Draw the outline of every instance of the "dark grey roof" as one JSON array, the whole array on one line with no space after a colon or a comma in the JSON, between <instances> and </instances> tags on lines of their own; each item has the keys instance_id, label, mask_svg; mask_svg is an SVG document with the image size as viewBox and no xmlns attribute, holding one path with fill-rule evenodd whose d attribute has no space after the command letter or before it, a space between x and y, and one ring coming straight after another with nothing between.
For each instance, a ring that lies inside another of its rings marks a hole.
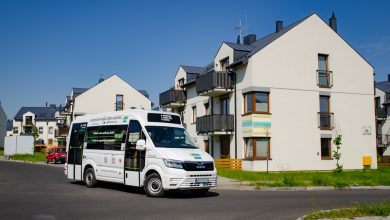
<instances>
[{"instance_id":1,"label":"dark grey roof","mask_svg":"<svg viewBox=\"0 0 390 220\"><path fill-rule=\"evenodd\" d=\"M380 90L386 93L390 93L390 82L388 81L381 81L383 82L379 82L375 83L375 87Z\"/></svg>"},{"instance_id":2,"label":"dark grey roof","mask_svg":"<svg viewBox=\"0 0 390 220\"><path fill-rule=\"evenodd\" d=\"M13 128L13 124L12 120L7 120L6 125L6 127L7 131L11 131Z\"/></svg>"},{"instance_id":3,"label":"dark grey roof","mask_svg":"<svg viewBox=\"0 0 390 220\"><path fill-rule=\"evenodd\" d=\"M72 88L73 96L72 98L75 98L79 95L83 93L89 89L90 88Z\"/></svg>"},{"instance_id":4,"label":"dark grey roof","mask_svg":"<svg viewBox=\"0 0 390 220\"><path fill-rule=\"evenodd\" d=\"M17 113L14 118L14 119L19 121L23 120L23 114L25 114L27 112L32 112L36 116L35 120L51 120L55 119L55 115L57 108L52 106L50 107L22 107Z\"/></svg>"},{"instance_id":5,"label":"dark grey roof","mask_svg":"<svg viewBox=\"0 0 390 220\"><path fill-rule=\"evenodd\" d=\"M186 73L199 74L203 73L204 69L203 67L189 66L181 65L181 66L184 70Z\"/></svg>"},{"instance_id":6,"label":"dark grey roof","mask_svg":"<svg viewBox=\"0 0 390 220\"><path fill-rule=\"evenodd\" d=\"M145 90L138 90L138 92L139 92L147 98L149 99L149 95L147 91Z\"/></svg>"},{"instance_id":7,"label":"dark grey roof","mask_svg":"<svg viewBox=\"0 0 390 220\"><path fill-rule=\"evenodd\" d=\"M239 44L228 42L223 42L226 44L232 48L232 49L240 51L245 51L249 52L253 50L254 48L253 46L249 45Z\"/></svg>"}]
</instances>

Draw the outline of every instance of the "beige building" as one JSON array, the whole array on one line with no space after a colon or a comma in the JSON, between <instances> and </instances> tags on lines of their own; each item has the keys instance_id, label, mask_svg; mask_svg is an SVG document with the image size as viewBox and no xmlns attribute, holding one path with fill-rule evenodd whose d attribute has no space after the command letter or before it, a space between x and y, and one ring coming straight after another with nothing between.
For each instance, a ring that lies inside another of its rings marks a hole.
<instances>
[{"instance_id":1,"label":"beige building","mask_svg":"<svg viewBox=\"0 0 390 220\"><path fill-rule=\"evenodd\" d=\"M376 119L377 141L377 146L378 154L385 156L390 156L390 147L389 149L390 143L390 73L388 76L388 80L375 83L375 107Z\"/></svg>"},{"instance_id":2,"label":"beige building","mask_svg":"<svg viewBox=\"0 0 390 220\"><path fill-rule=\"evenodd\" d=\"M336 19L334 15L329 19L329 24L314 13L285 27L281 21L276 22L276 31L258 40L254 34L245 35L244 44L223 42L209 65L202 67L179 66L174 81L174 87L160 94L160 105L182 115L184 124L195 139L200 147L205 149L215 158L243 158L243 169L262 171L268 169L272 171L299 170L330 170L335 168L336 161L333 157L334 146L333 141L337 135L342 135L341 162L345 169L363 169L363 156L371 159L371 168L377 168L376 152L374 100L374 71L372 66L337 33Z\"/></svg>"}]
</instances>

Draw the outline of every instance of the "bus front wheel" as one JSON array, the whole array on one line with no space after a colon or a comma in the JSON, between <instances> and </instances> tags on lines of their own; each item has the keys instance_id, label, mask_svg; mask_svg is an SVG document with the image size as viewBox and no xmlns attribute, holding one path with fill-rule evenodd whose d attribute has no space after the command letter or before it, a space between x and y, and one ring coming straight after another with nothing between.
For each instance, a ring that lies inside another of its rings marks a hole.
<instances>
[{"instance_id":1,"label":"bus front wheel","mask_svg":"<svg viewBox=\"0 0 390 220\"><path fill-rule=\"evenodd\" d=\"M145 180L144 189L148 197L160 197L164 196L165 192L163 188L163 184L160 176L156 173L151 173L153 174L148 175Z\"/></svg>"},{"instance_id":2,"label":"bus front wheel","mask_svg":"<svg viewBox=\"0 0 390 220\"><path fill-rule=\"evenodd\" d=\"M91 188L95 187L97 182L96 179L94 171L95 170L91 167L92 168L88 168L85 173L84 178L85 183L88 188Z\"/></svg>"}]
</instances>

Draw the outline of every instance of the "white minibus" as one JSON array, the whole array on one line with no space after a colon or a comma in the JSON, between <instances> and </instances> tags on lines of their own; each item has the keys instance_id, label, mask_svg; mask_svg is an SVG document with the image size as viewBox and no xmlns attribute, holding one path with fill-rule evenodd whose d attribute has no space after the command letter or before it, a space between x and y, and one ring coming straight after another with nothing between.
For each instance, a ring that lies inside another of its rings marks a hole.
<instances>
[{"instance_id":1,"label":"white minibus","mask_svg":"<svg viewBox=\"0 0 390 220\"><path fill-rule=\"evenodd\" d=\"M114 182L132 186L143 187L147 195L151 197L162 197L166 191L175 189L188 190L196 194L205 194L211 187L215 187L217 183L216 169L212 157L204 151L198 148L192 138L182 125L179 115L172 113L133 109L128 110L79 116L72 122L67 139L67 162L65 166L65 173L68 179L84 181L87 187L94 187L98 181Z\"/></svg>"}]
</instances>

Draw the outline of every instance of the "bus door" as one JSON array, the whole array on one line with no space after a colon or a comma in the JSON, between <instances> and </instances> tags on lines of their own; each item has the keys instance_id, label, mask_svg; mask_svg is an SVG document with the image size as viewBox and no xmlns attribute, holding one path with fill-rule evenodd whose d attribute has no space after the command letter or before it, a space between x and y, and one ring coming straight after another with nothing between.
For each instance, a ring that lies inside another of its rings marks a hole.
<instances>
[{"instance_id":1,"label":"bus door","mask_svg":"<svg viewBox=\"0 0 390 220\"><path fill-rule=\"evenodd\" d=\"M68 179L82 180L82 152L84 145L85 139L86 123L74 123L71 130L71 135L70 135L68 152L67 163L67 169Z\"/></svg>"},{"instance_id":2,"label":"bus door","mask_svg":"<svg viewBox=\"0 0 390 220\"><path fill-rule=\"evenodd\" d=\"M143 169L145 165L145 151L140 151L136 150L136 144L137 140L142 139L146 139L144 133L143 135L141 124L136 120L131 120L129 126L126 144L125 151L125 159L124 168L125 182L124 180L125 185L140 186L140 173Z\"/></svg>"}]
</instances>

